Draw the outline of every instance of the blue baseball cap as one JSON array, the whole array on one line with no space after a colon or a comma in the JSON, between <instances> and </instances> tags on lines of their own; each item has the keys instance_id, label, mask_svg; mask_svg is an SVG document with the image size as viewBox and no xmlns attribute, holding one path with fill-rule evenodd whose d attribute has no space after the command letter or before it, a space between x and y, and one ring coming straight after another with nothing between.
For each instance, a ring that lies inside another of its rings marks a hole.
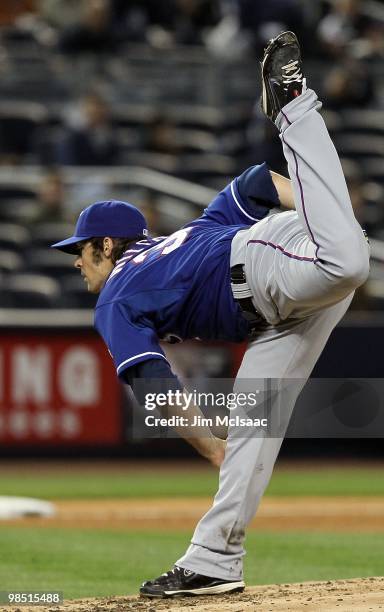
<instances>
[{"instance_id":1,"label":"blue baseball cap","mask_svg":"<svg viewBox=\"0 0 384 612\"><path fill-rule=\"evenodd\" d=\"M146 236L148 233L146 221L143 215L136 207L129 203L115 200L97 202L87 207L81 212L76 225L74 235L66 239L51 245L51 247L72 254L77 254L76 243L95 237L122 237L126 238L133 237L140 235Z\"/></svg>"}]
</instances>

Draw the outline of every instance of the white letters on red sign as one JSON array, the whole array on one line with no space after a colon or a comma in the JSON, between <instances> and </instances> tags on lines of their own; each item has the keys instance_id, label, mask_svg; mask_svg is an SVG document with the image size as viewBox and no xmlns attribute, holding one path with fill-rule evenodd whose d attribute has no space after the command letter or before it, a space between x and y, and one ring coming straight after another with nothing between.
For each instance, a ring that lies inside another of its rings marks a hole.
<instances>
[{"instance_id":1,"label":"white letters on red sign","mask_svg":"<svg viewBox=\"0 0 384 612\"><path fill-rule=\"evenodd\" d=\"M118 382L113 367L99 338L91 338L88 333L82 337L74 333L53 335L27 334L18 333L4 337L0 351L0 444L67 444L74 442L83 444L112 444L120 441L120 398ZM108 396L108 411L104 409L106 392Z\"/></svg>"},{"instance_id":2,"label":"white letters on red sign","mask_svg":"<svg viewBox=\"0 0 384 612\"><path fill-rule=\"evenodd\" d=\"M85 405L92 405L100 399L100 378L98 368L98 361L95 353L85 347L77 346L67 350L63 357L58 370L58 383L63 399L70 404Z\"/></svg>"},{"instance_id":3,"label":"white letters on red sign","mask_svg":"<svg viewBox=\"0 0 384 612\"><path fill-rule=\"evenodd\" d=\"M32 349L21 346L15 348L12 354L12 373L11 394L12 398L15 403L22 403L26 401L31 401L43 404L49 402L51 397L51 356L49 350L44 347L39 347Z\"/></svg>"}]
</instances>

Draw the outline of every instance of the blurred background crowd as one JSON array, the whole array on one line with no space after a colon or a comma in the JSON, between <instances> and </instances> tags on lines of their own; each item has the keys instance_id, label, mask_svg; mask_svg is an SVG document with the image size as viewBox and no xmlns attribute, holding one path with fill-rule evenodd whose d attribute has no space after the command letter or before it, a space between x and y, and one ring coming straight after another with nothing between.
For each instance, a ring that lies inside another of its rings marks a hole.
<instances>
[{"instance_id":1,"label":"blurred background crowd","mask_svg":"<svg viewBox=\"0 0 384 612\"><path fill-rule=\"evenodd\" d=\"M284 29L294 29L302 44L308 81L324 101L323 115L342 159L356 216L374 240L384 240L384 3L376 0L271 0L260 2L253 0L1 0L0 11L0 307L88 307L94 305L67 256L47 249L48 244L67 235L78 212L92 201L114 197L131 201L143 210L153 234L168 234L201 212L212 196L248 166L266 160L273 170L288 174L276 129L261 113L259 105L260 83L258 62L268 39ZM384 264L374 263L370 281L355 301L355 308L381 309L384 303Z\"/></svg>"}]
</instances>

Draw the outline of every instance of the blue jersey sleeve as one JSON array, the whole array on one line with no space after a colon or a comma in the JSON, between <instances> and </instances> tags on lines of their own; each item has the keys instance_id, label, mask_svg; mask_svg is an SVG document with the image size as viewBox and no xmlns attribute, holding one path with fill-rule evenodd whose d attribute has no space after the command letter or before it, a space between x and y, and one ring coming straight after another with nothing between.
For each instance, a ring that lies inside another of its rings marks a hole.
<instances>
[{"instance_id":1,"label":"blue jersey sleeve","mask_svg":"<svg viewBox=\"0 0 384 612\"><path fill-rule=\"evenodd\" d=\"M129 310L123 304L116 302L110 302L96 308L95 319L95 324L96 328L103 338L114 361L117 374L120 378L124 371L140 362L150 359L161 359L166 361L166 358L159 344L156 332L150 324L145 322L132 321Z\"/></svg>"},{"instance_id":2,"label":"blue jersey sleeve","mask_svg":"<svg viewBox=\"0 0 384 612\"><path fill-rule=\"evenodd\" d=\"M238 177L233 180L209 205L202 215L202 219L225 225L251 225L263 218L270 212L271 208L280 206L278 194L272 180L267 164L263 164L251 167Z\"/></svg>"},{"instance_id":3,"label":"blue jersey sleeve","mask_svg":"<svg viewBox=\"0 0 384 612\"><path fill-rule=\"evenodd\" d=\"M128 368L122 372L121 378L130 385L137 400L140 405L145 405L146 397L148 393L155 394L166 393L170 391L183 390L183 386L171 369L167 362L157 359L151 359L147 361L141 362Z\"/></svg>"},{"instance_id":4,"label":"blue jersey sleeve","mask_svg":"<svg viewBox=\"0 0 384 612\"><path fill-rule=\"evenodd\" d=\"M132 387L133 383L135 379L144 379L149 380L164 379L173 381L172 388L183 389L183 385L178 380L177 376L172 371L168 363L164 360L150 359L146 361L138 363L137 364L126 369L121 377Z\"/></svg>"}]
</instances>

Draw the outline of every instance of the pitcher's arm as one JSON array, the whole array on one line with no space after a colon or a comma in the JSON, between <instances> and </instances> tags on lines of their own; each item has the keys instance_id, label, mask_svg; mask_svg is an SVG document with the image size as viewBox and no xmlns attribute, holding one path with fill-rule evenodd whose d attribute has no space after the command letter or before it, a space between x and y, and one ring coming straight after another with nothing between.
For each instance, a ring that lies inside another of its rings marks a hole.
<instances>
[{"instance_id":1,"label":"pitcher's arm","mask_svg":"<svg viewBox=\"0 0 384 612\"><path fill-rule=\"evenodd\" d=\"M287 209L295 210L295 206L292 185L291 180L275 172L270 171L273 183L278 193L281 206Z\"/></svg>"}]
</instances>

